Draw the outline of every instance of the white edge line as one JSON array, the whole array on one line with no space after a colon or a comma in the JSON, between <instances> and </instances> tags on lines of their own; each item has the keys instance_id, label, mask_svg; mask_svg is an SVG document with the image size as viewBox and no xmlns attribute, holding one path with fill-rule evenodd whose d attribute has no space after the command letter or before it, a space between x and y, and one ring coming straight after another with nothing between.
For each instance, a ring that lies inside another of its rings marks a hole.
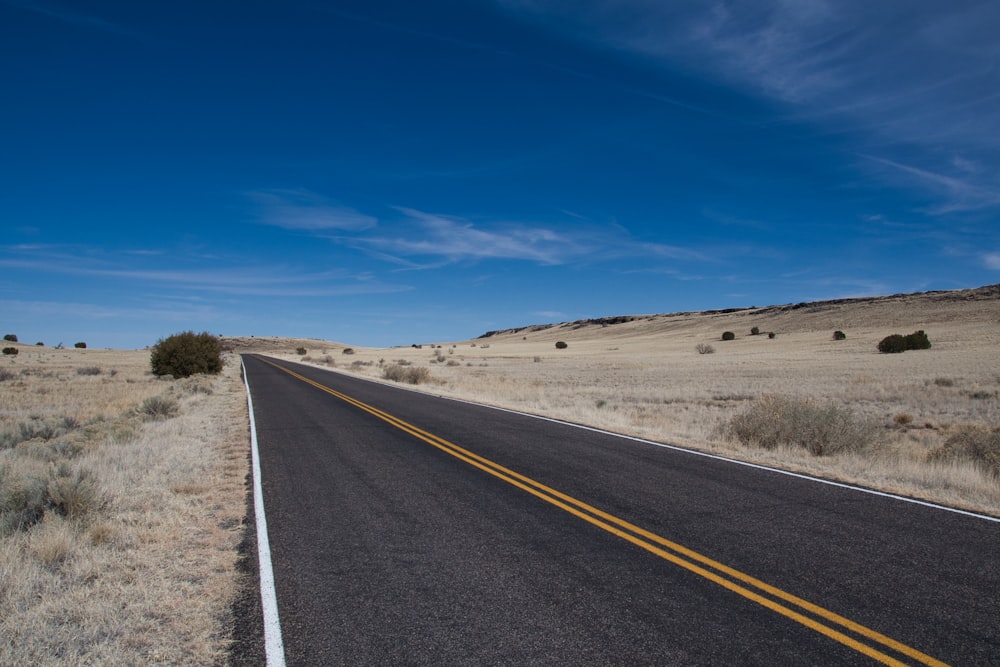
<instances>
[{"instance_id":1,"label":"white edge line","mask_svg":"<svg viewBox=\"0 0 1000 667\"><path fill-rule=\"evenodd\" d=\"M253 487L259 566L259 584L262 607L266 663L267 667L285 667L285 659L270 550L262 492L260 460L253 405L249 386L247 370L241 358L242 371L247 393L252 459Z\"/></svg>"},{"instance_id":2,"label":"white edge line","mask_svg":"<svg viewBox=\"0 0 1000 667\"><path fill-rule=\"evenodd\" d=\"M854 485L731 458L694 449L644 439L558 419L444 395L427 392L397 384L389 384L332 369L302 364L314 368L361 380L457 402L537 419L676 451L775 473L841 488L896 500L992 522L1000 523L1000 518L899 495ZM273 357L280 361L290 361L277 357Z\"/></svg>"}]
</instances>

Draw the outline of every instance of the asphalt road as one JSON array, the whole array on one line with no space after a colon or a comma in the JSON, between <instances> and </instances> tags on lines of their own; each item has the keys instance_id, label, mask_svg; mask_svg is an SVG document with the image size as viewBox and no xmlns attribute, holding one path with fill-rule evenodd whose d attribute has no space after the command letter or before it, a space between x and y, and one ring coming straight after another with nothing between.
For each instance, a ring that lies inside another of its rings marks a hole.
<instances>
[{"instance_id":1,"label":"asphalt road","mask_svg":"<svg viewBox=\"0 0 1000 667\"><path fill-rule=\"evenodd\" d=\"M289 665L812 665L913 664L1000 665L1000 523L516 414L430 396L284 361L291 374L260 357L244 356L259 441L265 507L286 658Z\"/></svg>"}]
</instances>

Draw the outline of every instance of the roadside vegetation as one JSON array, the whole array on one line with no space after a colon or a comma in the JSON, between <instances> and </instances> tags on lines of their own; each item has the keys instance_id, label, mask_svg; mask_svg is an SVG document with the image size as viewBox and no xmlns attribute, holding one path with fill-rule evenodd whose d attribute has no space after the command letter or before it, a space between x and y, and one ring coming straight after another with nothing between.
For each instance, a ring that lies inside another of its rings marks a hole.
<instances>
[{"instance_id":1,"label":"roadside vegetation","mask_svg":"<svg viewBox=\"0 0 1000 667\"><path fill-rule=\"evenodd\" d=\"M0 665L151 664L214 665L224 663L231 630L230 603L241 587L235 564L245 511L246 405L237 363L220 376L195 375L183 380L159 379L150 372L149 353L51 349L33 346L4 361L0 374L0 637Z\"/></svg>"},{"instance_id":2,"label":"roadside vegetation","mask_svg":"<svg viewBox=\"0 0 1000 667\"><path fill-rule=\"evenodd\" d=\"M910 496L1000 516L1000 477L995 475L1000 427L1000 331L996 327L999 288L984 288L973 295L914 296L701 313L600 319L493 332L482 340L444 345L449 354L418 389L454 396ZM427 343L394 350L354 348L358 361L343 370L378 380L397 380L397 367L386 374L379 361L391 353L396 367L423 362ZM879 342L902 323L915 333L899 337L906 348L923 350L911 356L879 353Z\"/></svg>"}]
</instances>

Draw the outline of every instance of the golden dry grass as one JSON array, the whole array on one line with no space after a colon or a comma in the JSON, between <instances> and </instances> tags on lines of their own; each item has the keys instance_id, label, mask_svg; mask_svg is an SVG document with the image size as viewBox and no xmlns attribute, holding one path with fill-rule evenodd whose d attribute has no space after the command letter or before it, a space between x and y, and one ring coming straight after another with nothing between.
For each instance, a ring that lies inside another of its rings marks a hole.
<instances>
[{"instance_id":1,"label":"golden dry grass","mask_svg":"<svg viewBox=\"0 0 1000 667\"><path fill-rule=\"evenodd\" d=\"M384 365L402 362L430 368L431 380L419 390L496 405L911 496L1000 516L1000 485L969 463L928 461L929 455L963 425L1000 427L1000 288L719 312L642 316L619 322L581 322L500 332L487 338L387 349L354 347L354 355L341 355L342 344L301 342L313 364L329 366L322 356L327 354L338 369L381 380ZM817 405L835 405L884 425L885 445L873 451L819 457L792 449L760 450L739 445L725 436L722 427L757 399L768 394L813 400ZM927 330L933 349L886 355L876 352L877 341L892 333L908 334L918 329ZM266 352L299 361L292 345L274 345ZM714 354L696 353L698 343L712 344ZM720 341L724 330L737 333L734 341ZM846 340L833 340L835 330L846 332ZM557 340L568 343L567 349L555 349ZM750 336L751 327L758 327L763 335Z\"/></svg>"},{"instance_id":2,"label":"golden dry grass","mask_svg":"<svg viewBox=\"0 0 1000 667\"><path fill-rule=\"evenodd\" d=\"M148 351L59 350L21 346L19 356L1 360L9 378L0 383L0 430L10 433L22 424L43 422L71 424L65 432L52 439L37 438L0 450L5 485L34 476L52 477L57 468L84 474L96 486L97 498L81 511L63 516L51 510L33 527L5 530L0 541L0 665L54 665L219 664L225 662L231 628L230 605L240 586L235 565L245 511L244 479L247 469L246 403L236 359L220 377L162 381L150 375ZM177 401L181 410L175 418L152 420L136 411L144 400L160 395ZM100 368L100 374L76 372L80 368Z\"/></svg>"},{"instance_id":3,"label":"golden dry grass","mask_svg":"<svg viewBox=\"0 0 1000 667\"><path fill-rule=\"evenodd\" d=\"M418 390L483 402L999 515L1000 483L966 462L928 459L951 434L1000 426L1000 289L943 295L917 295L800 307L634 317L631 321L575 323L504 332L482 339L391 349L364 348L307 339L250 338L225 340L227 348L301 360L295 349L306 347L308 362L382 381L384 366L398 362L427 369L431 379ZM5 529L0 540L0 664L218 664L226 661L231 605L241 586L235 566L245 512L245 477L248 471L246 402L236 357L230 358L222 376L174 381L151 377L147 351L54 350L18 345L20 355L0 358L0 437L37 428L44 435L11 446L0 444L0 490L13 479L68 480L94 480L96 494L83 498L80 513L50 513L28 529ZM818 457L787 447L749 449L727 439L720 427L765 394L793 397L846 408L883 424L886 445L870 452ZM926 329L934 348L897 355L879 355L874 347L884 335ZM139 410L145 400L161 398L178 401L178 416L155 419ZM711 343L715 354L697 354L698 343ZM747 335L753 325L777 337ZM735 341L718 340L726 329L738 334ZM848 340L833 341L832 331L844 330Z\"/></svg>"}]
</instances>

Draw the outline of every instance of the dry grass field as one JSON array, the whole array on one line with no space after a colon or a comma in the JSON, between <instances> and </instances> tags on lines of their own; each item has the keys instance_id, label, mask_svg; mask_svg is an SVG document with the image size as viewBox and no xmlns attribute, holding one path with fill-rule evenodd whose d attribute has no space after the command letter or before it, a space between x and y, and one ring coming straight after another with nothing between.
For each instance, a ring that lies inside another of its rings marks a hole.
<instances>
[{"instance_id":1,"label":"dry grass field","mask_svg":"<svg viewBox=\"0 0 1000 667\"><path fill-rule=\"evenodd\" d=\"M506 330L478 339L387 349L353 347L327 341L252 337L224 339L229 352L255 352L308 363L385 382L413 382L413 389L501 406L852 483L1000 516L1000 480L988 467L1000 437L1000 286L973 290L730 311L628 317ZM248 452L246 401L237 357L231 353L221 376L170 380L151 376L147 351L64 350L15 344L20 354L0 358L0 665L224 664L232 626L231 605L242 588L236 565L245 516ZM875 346L884 336L926 330L932 349L880 355ZM772 424L792 424L801 443L765 442ZM821 456L800 445L827 442ZM974 443L977 456L950 455ZM743 431L754 436L746 444L737 437ZM724 331L733 331L735 340L721 341Z\"/></svg>"},{"instance_id":2,"label":"dry grass field","mask_svg":"<svg viewBox=\"0 0 1000 667\"><path fill-rule=\"evenodd\" d=\"M245 514L247 458L247 415L238 362L231 360L222 376L161 381L150 374L148 351L61 350L20 345L18 355L0 358L0 665L55 665L224 664L231 630L230 605L240 586L235 563Z\"/></svg>"},{"instance_id":3,"label":"dry grass field","mask_svg":"<svg viewBox=\"0 0 1000 667\"><path fill-rule=\"evenodd\" d=\"M1000 481L979 462L941 455L942 447L983 435L996 458L1000 421L1000 286L979 289L714 312L610 318L502 331L483 338L388 349L354 348L346 355L343 345L315 341L243 340L238 343L265 353L380 379L402 377L402 370L425 369L418 390L496 405L806 473L1000 516ZM799 446L780 444L771 448L742 444L729 427L737 416L773 408L776 398L813 409L804 413L848 422L843 437L865 434L867 446L818 456ZM881 355L875 347L886 335L926 330L933 348ZM714 353L698 354L697 345L711 345ZM735 333L734 341L720 340L726 330ZM843 331L845 340L834 340L833 331Z\"/></svg>"}]
</instances>

